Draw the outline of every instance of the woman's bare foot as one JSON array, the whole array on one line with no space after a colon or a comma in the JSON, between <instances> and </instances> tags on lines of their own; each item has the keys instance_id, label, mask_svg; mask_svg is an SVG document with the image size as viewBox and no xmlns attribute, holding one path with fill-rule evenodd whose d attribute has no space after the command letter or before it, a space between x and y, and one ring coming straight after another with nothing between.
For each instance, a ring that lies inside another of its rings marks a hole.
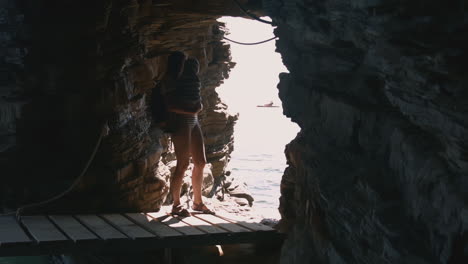
<instances>
[{"instance_id":1,"label":"woman's bare foot","mask_svg":"<svg viewBox=\"0 0 468 264\"><path fill-rule=\"evenodd\" d=\"M200 212L204 214L210 214L215 215L215 212L211 209L210 209L203 203L198 203L200 204L194 203L193 202L192 209L195 211Z\"/></svg>"}]
</instances>

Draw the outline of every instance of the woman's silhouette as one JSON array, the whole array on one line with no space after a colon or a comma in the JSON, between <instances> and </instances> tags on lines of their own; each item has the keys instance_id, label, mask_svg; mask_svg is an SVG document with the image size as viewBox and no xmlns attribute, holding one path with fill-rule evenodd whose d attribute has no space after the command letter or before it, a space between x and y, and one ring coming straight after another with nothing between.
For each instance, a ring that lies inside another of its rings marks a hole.
<instances>
[{"instance_id":1,"label":"woman's silhouette","mask_svg":"<svg viewBox=\"0 0 468 264\"><path fill-rule=\"evenodd\" d=\"M180 199L181 187L183 180L184 174L188 167L191 155L194 166L192 172L192 177L193 199L192 210L213 214L214 212L203 203L201 190L202 188L203 172L206 162L205 149L202 131L198 119L198 114L202 109L200 93L200 81L198 77L199 65L198 61L193 58L186 59L185 53L179 52L172 52L168 59L168 72L163 83L162 93L165 96L166 104L171 116L172 136L177 162L175 172L171 179L170 190L172 194L173 202L172 213L177 215L188 216L189 212L181 205Z\"/></svg>"}]
</instances>

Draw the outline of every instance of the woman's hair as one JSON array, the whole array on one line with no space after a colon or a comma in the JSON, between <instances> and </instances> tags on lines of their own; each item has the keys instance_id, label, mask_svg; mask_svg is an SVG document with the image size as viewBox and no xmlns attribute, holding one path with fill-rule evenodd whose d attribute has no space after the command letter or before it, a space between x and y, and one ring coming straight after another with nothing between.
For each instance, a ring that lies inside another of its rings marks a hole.
<instances>
[{"instance_id":1,"label":"woman's hair","mask_svg":"<svg viewBox=\"0 0 468 264\"><path fill-rule=\"evenodd\" d=\"M184 53L180 51L174 51L173 53L172 51L168 58L167 71L168 75L174 78L175 78L179 77L182 73L184 68L184 64L186 57L185 53Z\"/></svg>"}]
</instances>

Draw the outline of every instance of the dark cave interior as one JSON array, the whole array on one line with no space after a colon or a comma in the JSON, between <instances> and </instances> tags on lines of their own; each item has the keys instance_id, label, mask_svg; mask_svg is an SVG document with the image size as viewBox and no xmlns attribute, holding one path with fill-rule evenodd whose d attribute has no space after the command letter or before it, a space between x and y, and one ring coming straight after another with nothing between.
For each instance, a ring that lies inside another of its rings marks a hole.
<instances>
[{"instance_id":1,"label":"dark cave interior","mask_svg":"<svg viewBox=\"0 0 468 264\"><path fill-rule=\"evenodd\" d=\"M286 148L288 163L281 185L280 211L284 230L289 235L281 250L281 263L468 263L468 121L467 117L468 83L468 20L467 1L402 1L386 0L364 1L324 0L245 0L240 2L253 13L270 16L275 26L276 46L290 72L281 74L278 88L285 114L301 127L301 132ZM108 131L91 166L77 188L60 201L38 211L81 211L149 210L160 207L167 194L167 183L170 176L169 164L174 160L163 134L152 126L147 111L149 94L155 82L165 71L165 61L170 51L180 50L200 59L203 101L205 108L200 117L204 129L208 162L212 164L213 177L223 177L232 151L235 116L230 115L214 89L227 79L232 66L229 45L221 41L224 34L222 26L216 19L222 16L246 16L231 0L216 1L100 0L89 3L85 1L3 0L0 4L0 165L1 171L0 200L5 211L29 202L48 198L66 188L79 174L97 141L102 125L106 124Z\"/></svg>"}]
</instances>

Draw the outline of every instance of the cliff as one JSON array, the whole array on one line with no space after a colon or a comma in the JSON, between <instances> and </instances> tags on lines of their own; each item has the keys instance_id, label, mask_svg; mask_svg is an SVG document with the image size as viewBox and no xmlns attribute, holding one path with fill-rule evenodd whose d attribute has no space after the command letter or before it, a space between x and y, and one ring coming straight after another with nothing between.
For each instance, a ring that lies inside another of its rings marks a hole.
<instances>
[{"instance_id":1,"label":"cliff","mask_svg":"<svg viewBox=\"0 0 468 264\"><path fill-rule=\"evenodd\" d=\"M289 237L283 248L282 263L464 263L467 259L468 200L467 126L467 77L464 73L468 62L467 14L461 2L375 1L270 1L279 39L277 46L290 73L281 75L279 89L285 113L301 126L301 133L286 148L289 165L282 180L280 209Z\"/></svg>"}]
</instances>

